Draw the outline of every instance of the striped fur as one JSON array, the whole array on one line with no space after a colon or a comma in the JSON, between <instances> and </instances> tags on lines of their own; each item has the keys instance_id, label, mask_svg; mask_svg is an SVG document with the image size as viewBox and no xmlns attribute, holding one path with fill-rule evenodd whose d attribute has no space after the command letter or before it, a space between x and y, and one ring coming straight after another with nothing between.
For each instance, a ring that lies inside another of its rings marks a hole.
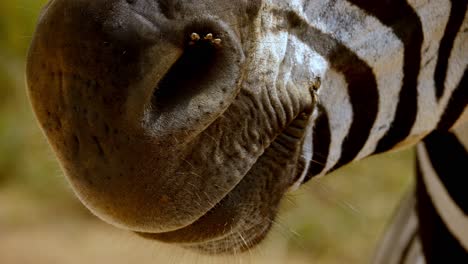
<instances>
[{"instance_id":1,"label":"striped fur","mask_svg":"<svg viewBox=\"0 0 468 264\"><path fill-rule=\"evenodd\" d=\"M285 3L273 1L270 7L272 16L286 18L273 26L289 28L288 42L306 44L309 54L318 54L326 63L321 75L322 87L318 94L320 104L309 127L310 139L305 142L304 157L312 156L299 181L303 183L313 177L323 175L348 163L374 154L411 146L423 140L418 149L418 182L416 192L403 201L401 208L375 256L374 263L441 263L449 259L455 261L446 263L468 263L468 228L467 224L468 200L464 191L467 185L466 172L468 133L461 131L466 122L468 95L467 73L468 55L468 22L466 0L456 1L391 0L383 1L361 0L304 0ZM302 49L296 43L296 53L303 53ZM278 34L272 29L270 39ZM456 132L447 132L456 127L461 130Z\"/></svg>"}]
</instances>

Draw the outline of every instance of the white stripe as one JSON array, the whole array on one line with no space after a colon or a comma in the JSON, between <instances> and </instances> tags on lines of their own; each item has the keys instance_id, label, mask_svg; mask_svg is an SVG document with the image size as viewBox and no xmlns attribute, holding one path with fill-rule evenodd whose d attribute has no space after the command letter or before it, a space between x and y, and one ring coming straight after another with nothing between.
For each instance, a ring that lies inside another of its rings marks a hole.
<instances>
[{"instance_id":1,"label":"white stripe","mask_svg":"<svg viewBox=\"0 0 468 264\"><path fill-rule=\"evenodd\" d=\"M417 260L415 264L425 264L426 262L423 256L424 255L420 255Z\"/></svg>"},{"instance_id":2,"label":"white stripe","mask_svg":"<svg viewBox=\"0 0 468 264\"><path fill-rule=\"evenodd\" d=\"M436 97L434 75L438 59L438 54L440 43L445 31L449 18L451 5L449 0L430 1L432 2L418 0L408 1L419 17L421 21L424 40L421 51L421 67L418 78L418 113L415 122L411 131L411 135L416 135L415 138L418 139L417 135L424 136L426 132L432 130L436 125L444 108L439 108L438 101ZM416 141L410 140L401 145L413 145ZM455 86L447 87L446 92L449 91L450 95Z\"/></svg>"},{"instance_id":3,"label":"white stripe","mask_svg":"<svg viewBox=\"0 0 468 264\"><path fill-rule=\"evenodd\" d=\"M468 35L466 32L468 29L468 12L466 12L462 25L455 39L454 43L453 48L451 52L448 64L445 86L444 94L442 98L440 103L439 108L440 113L443 113L452 95L452 93L458 86L465 71L468 66Z\"/></svg>"},{"instance_id":4,"label":"white stripe","mask_svg":"<svg viewBox=\"0 0 468 264\"><path fill-rule=\"evenodd\" d=\"M303 183L308 171L310 166L311 166L313 149L312 134L312 122L310 122L306 130L305 135L304 141L302 149L302 157L305 161L305 165L304 169L299 178L289 189L290 192L297 190L301 185Z\"/></svg>"},{"instance_id":5,"label":"white stripe","mask_svg":"<svg viewBox=\"0 0 468 264\"><path fill-rule=\"evenodd\" d=\"M342 149L341 147L346 136L351 126L353 118L353 113L347 89L348 85L343 75L332 69L330 69L327 73L324 80L322 82L322 88L319 92L319 100L326 110L328 114L330 127L331 139L329 150L329 154L325 168L322 173L324 173L331 169L337 162L341 155Z\"/></svg>"},{"instance_id":6,"label":"white stripe","mask_svg":"<svg viewBox=\"0 0 468 264\"><path fill-rule=\"evenodd\" d=\"M419 236L417 236L412 242L411 244L404 263L407 264L421 264L425 263L424 255L423 254L421 242Z\"/></svg>"},{"instance_id":7,"label":"white stripe","mask_svg":"<svg viewBox=\"0 0 468 264\"><path fill-rule=\"evenodd\" d=\"M467 152L468 150L468 122L464 122L466 123L461 124L457 127L456 128L451 130L464 147Z\"/></svg>"},{"instance_id":8,"label":"white stripe","mask_svg":"<svg viewBox=\"0 0 468 264\"><path fill-rule=\"evenodd\" d=\"M452 127L451 129L458 129L456 128L464 124L468 124L468 105L466 106L465 107L463 113L461 115ZM465 144L465 146L468 146L468 144Z\"/></svg>"},{"instance_id":9,"label":"white stripe","mask_svg":"<svg viewBox=\"0 0 468 264\"><path fill-rule=\"evenodd\" d=\"M423 179L430 197L437 211L452 234L463 246L468 251L468 218L454 202L447 191L444 187L431 164L425 147L420 143L418 146L418 158L421 169Z\"/></svg>"},{"instance_id":10,"label":"white stripe","mask_svg":"<svg viewBox=\"0 0 468 264\"><path fill-rule=\"evenodd\" d=\"M418 228L418 221L415 208L416 200L413 190L411 193L406 195L401 201L395 215L392 219L391 224L387 229L380 243L373 260L372 263L377 264L385 263L388 264L395 264L400 263L405 248L413 246L408 244L415 242L412 239Z\"/></svg>"}]
</instances>

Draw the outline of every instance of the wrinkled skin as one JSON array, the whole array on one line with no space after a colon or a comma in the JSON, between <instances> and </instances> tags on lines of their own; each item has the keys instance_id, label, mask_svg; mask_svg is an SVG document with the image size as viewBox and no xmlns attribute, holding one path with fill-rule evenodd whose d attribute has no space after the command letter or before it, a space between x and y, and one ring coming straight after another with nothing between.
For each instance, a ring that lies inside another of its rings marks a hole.
<instances>
[{"instance_id":1,"label":"wrinkled skin","mask_svg":"<svg viewBox=\"0 0 468 264\"><path fill-rule=\"evenodd\" d=\"M314 84L300 85L278 81L285 72L278 69L282 59L262 44L261 17L262 1L244 0L240 1L72 0L53 0L43 10L30 50L27 69L29 92L35 113L77 196L98 217L118 227L133 231L147 238L176 243L208 253L243 251L261 241L269 230L281 199L301 171L301 155L304 133L314 107L314 100L310 88ZM202 36L211 33L222 41L218 46L204 39L190 44L193 31ZM298 71L294 77L300 82L315 79Z\"/></svg>"}]
</instances>

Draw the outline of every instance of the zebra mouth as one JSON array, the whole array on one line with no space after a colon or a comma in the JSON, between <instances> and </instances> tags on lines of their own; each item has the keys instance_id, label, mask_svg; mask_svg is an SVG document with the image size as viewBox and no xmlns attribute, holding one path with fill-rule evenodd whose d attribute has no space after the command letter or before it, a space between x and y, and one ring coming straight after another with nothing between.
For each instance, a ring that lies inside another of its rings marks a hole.
<instances>
[{"instance_id":1,"label":"zebra mouth","mask_svg":"<svg viewBox=\"0 0 468 264\"><path fill-rule=\"evenodd\" d=\"M302 167L299 162L306 128L313 110L313 104L295 116L289 124L277 131L276 137L266 146L262 146L263 152L250 167L244 176L231 191L227 192L221 200L215 204L204 214L189 224L166 232L134 232L142 237L163 242L178 244L186 248L193 249L209 254L217 254L242 252L253 247L265 238L272 225L272 221L275 217L279 203L283 195L296 180L298 172ZM221 48L210 41L204 41L203 36L208 35L210 31L202 29L197 29L203 40L194 44L188 41L181 56L171 67L157 85L153 92L151 103L151 123L157 123L171 112L175 106L183 105L212 85L208 85L213 79L217 79L223 72L218 72L222 66L226 64L226 46ZM272 157L283 157L282 160L288 161L283 168L269 168ZM262 184L271 188L263 191L262 195L269 198L257 200L250 199L258 195L257 189L262 189ZM262 175L263 170L274 171L273 175ZM257 212L262 211L253 219L248 219ZM274 197L268 197L268 193L275 193ZM257 188L251 187L258 183Z\"/></svg>"},{"instance_id":2,"label":"zebra mouth","mask_svg":"<svg viewBox=\"0 0 468 264\"><path fill-rule=\"evenodd\" d=\"M299 159L303 144L307 122L310 117L310 112L299 114L274 140L270 145L265 148L264 152L252 166L249 171L233 190L226 195L222 200L215 205L205 214L188 226L170 232L152 233L135 232L142 237L163 242L179 244L184 248L196 250L205 254L234 254L248 250L262 241L267 235L272 226L275 217L282 197L296 180L298 171L302 169ZM286 159L296 167L292 170L285 166L271 175L258 175L256 172L273 168L264 168L265 164L271 162L270 157L278 155ZM264 199L255 200L253 205L249 198L258 194L258 188L248 186L256 183L260 185L273 185L269 188L261 189ZM276 195L267 195L274 192ZM274 176L274 183L271 181Z\"/></svg>"},{"instance_id":3,"label":"zebra mouth","mask_svg":"<svg viewBox=\"0 0 468 264\"><path fill-rule=\"evenodd\" d=\"M211 18L188 21L184 30L150 46L145 39L136 40L132 36L142 33L132 19L123 24L125 32L118 29L120 16L110 16L102 5L113 1L82 2L54 1L44 18L31 49L28 69L31 96L36 111L77 195L92 212L105 221L148 238L178 244L207 253L234 253L249 249L265 237L277 212L280 200L293 182L307 118L310 114L306 109L311 101L304 90L295 93L286 117L263 126L258 123L266 119L259 115L253 116L244 123L243 116L255 110L255 106L242 106L250 91L243 91L244 85L251 85L246 81L245 56L240 39L229 25ZM190 47L191 32L197 32L207 40ZM70 70L59 78L51 77L50 71L59 68L62 72L64 67ZM211 143L214 136L228 143L223 150ZM108 15L108 23L89 18L93 13ZM234 122L239 122L243 134L257 128L246 140L235 128ZM207 151L217 151L218 157L206 156ZM69 19L63 19L63 13L74 15ZM220 43L216 39L222 40L222 48L215 47ZM54 58L64 59L59 64ZM283 101L274 106L282 107ZM260 104L263 98L255 98Z\"/></svg>"}]
</instances>

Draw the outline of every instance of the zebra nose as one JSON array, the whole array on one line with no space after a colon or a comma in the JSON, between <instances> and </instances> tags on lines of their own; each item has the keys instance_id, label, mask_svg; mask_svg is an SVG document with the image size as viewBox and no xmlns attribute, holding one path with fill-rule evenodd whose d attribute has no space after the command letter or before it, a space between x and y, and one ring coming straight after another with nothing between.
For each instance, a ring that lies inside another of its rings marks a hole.
<instances>
[{"instance_id":1,"label":"zebra nose","mask_svg":"<svg viewBox=\"0 0 468 264\"><path fill-rule=\"evenodd\" d=\"M205 157L191 156L194 139L204 136L203 131L223 114L240 92L244 57L240 40L230 25L215 18L203 15L180 19L171 19L160 11L156 0L54 0L45 10L40 19L30 48L27 67L29 94L36 114L66 171L67 176L78 195L95 214L112 223L132 230L146 232L165 232L189 225L212 208L214 200L220 201L232 186L223 178L213 178L213 186L222 186L194 207L190 204L198 198L198 191L206 187L191 175L192 168L181 161L192 158L201 164ZM241 176L235 175L232 185ZM129 187L132 194L127 196Z\"/></svg>"},{"instance_id":2,"label":"zebra nose","mask_svg":"<svg viewBox=\"0 0 468 264\"><path fill-rule=\"evenodd\" d=\"M159 9L158 1L150 0L123 0L108 6L105 2L99 6L96 7L96 12L101 14L105 21L102 21L104 32L108 34L111 40L128 46L149 44L155 44L161 37L163 35L162 30L167 20L161 13ZM102 0L97 2L102 2ZM108 1L112 2L116 1Z\"/></svg>"}]
</instances>

